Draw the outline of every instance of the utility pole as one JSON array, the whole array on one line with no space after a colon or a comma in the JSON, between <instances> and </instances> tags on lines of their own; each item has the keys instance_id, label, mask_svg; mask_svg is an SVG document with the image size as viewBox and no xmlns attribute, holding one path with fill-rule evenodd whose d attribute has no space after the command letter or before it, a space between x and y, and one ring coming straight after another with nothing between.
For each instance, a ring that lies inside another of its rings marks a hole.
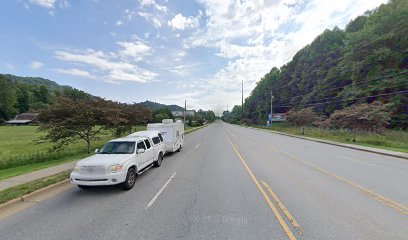
<instances>
[{"instance_id":1,"label":"utility pole","mask_svg":"<svg viewBox=\"0 0 408 240\"><path fill-rule=\"evenodd\" d=\"M271 87L271 101L270 105L271 109L270 110L271 116L270 121L270 125L272 125L273 113L273 92Z\"/></svg>"},{"instance_id":2,"label":"utility pole","mask_svg":"<svg viewBox=\"0 0 408 240\"><path fill-rule=\"evenodd\" d=\"M185 102L184 115L183 113L184 117L183 115L184 118L184 123L183 121L184 125L184 129L186 126L186 99Z\"/></svg>"},{"instance_id":3,"label":"utility pole","mask_svg":"<svg viewBox=\"0 0 408 240\"><path fill-rule=\"evenodd\" d=\"M241 113L241 124L243 124L243 114L244 110L243 101L243 79L242 82L242 98Z\"/></svg>"}]
</instances>

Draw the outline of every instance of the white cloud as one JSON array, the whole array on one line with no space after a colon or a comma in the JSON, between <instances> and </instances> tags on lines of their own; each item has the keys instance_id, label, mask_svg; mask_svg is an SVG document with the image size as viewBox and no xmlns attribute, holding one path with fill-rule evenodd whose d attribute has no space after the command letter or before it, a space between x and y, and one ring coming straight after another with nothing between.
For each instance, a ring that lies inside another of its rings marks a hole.
<instances>
[{"instance_id":1,"label":"white cloud","mask_svg":"<svg viewBox=\"0 0 408 240\"><path fill-rule=\"evenodd\" d=\"M52 9L55 7L56 0L29 0L28 2L33 5L36 5L41 7L46 8L51 10Z\"/></svg>"},{"instance_id":2,"label":"white cloud","mask_svg":"<svg viewBox=\"0 0 408 240\"><path fill-rule=\"evenodd\" d=\"M183 41L183 46L188 49L199 47L213 49L220 58L227 60L227 64L219 69L216 73L211 75L204 79L201 88L206 94L201 97L200 104L204 103L209 108L215 108L221 103L225 105L241 104L240 97L241 80L244 80L244 97L248 96L258 80L274 67L279 67L291 60L296 52L311 42L318 35L328 28L331 29L335 26L344 27L350 20L379 5L388 1L386 0L366 0L356 1L352 0L336 1L306 0L272 0L268 1L258 0L245 0L241 1L227 0L223 1L213 0L199 0L205 9L204 27L196 30L192 35ZM180 22L177 29L184 29Z\"/></svg>"},{"instance_id":3,"label":"white cloud","mask_svg":"<svg viewBox=\"0 0 408 240\"><path fill-rule=\"evenodd\" d=\"M138 15L142 17L147 21L152 23L153 24L155 28L159 28L162 27L162 22L159 18L154 16L151 14L147 12L137 12Z\"/></svg>"},{"instance_id":4,"label":"white cloud","mask_svg":"<svg viewBox=\"0 0 408 240\"><path fill-rule=\"evenodd\" d=\"M135 41L137 42L117 42L118 46L119 45L123 48L119 53L123 55L124 56L132 57L135 61L140 61L142 60L144 56L149 55L152 50L151 47L148 46L140 41Z\"/></svg>"},{"instance_id":5,"label":"white cloud","mask_svg":"<svg viewBox=\"0 0 408 240\"><path fill-rule=\"evenodd\" d=\"M180 13L178 13L178 14L174 16L174 18L169 21L168 20L168 25L174 29L183 30L186 28L197 28L199 25L199 21L198 17L185 17Z\"/></svg>"},{"instance_id":6,"label":"white cloud","mask_svg":"<svg viewBox=\"0 0 408 240\"><path fill-rule=\"evenodd\" d=\"M37 61L32 61L29 66L31 69L36 70L40 69L45 65L41 62Z\"/></svg>"},{"instance_id":7,"label":"white cloud","mask_svg":"<svg viewBox=\"0 0 408 240\"><path fill-rule=\"evenodd\" d=\"M148 70L139 67L131 61L124 58L122 53L117 54L115 53L106 53L101 51L97 51L92 49L84 50L78 50L74 52L63 51L59 50L54 52L56 58L60 60L70 62L70 63L81 64L91 68L99 74L100 78L108 82L128 81L132 81L142 83L153 81L158 75L158 74Z\"/></svg>"},{"instance_id":8,"label":"white cloud","mask_svg":"<svg viewBox=\"0 0 408 240\"><path fill-rule=\"evenodd\" d=\"M118 20L117 22L116 20L116 25L119 26L120 26L124 23L122 21Z\"/></svg>"},{"instance_id":9,"label":"white cloud","mask_svg":"<svg viewBox=\"0 0 408 240\"><path fill-rule=\"evenodd\" d=\"M157 4L155 0L139 0L139 2L142 8L143 7L148 7L152 6L153 7L159 11L164 12L164 13L167 12L167 7L162 5Z\"/></svg>"},{"instance_id":10,"label":"white cloud","mask_svg":"<svg viewBox=\"0 0 408 240\"><path fill-rule=\"evenodd\" d=\"M56 72L71 75L78 76L91 79L96 79L97 77L86 71L74 68L70 69L55 69Z\"/></svg>"}]
</instances>

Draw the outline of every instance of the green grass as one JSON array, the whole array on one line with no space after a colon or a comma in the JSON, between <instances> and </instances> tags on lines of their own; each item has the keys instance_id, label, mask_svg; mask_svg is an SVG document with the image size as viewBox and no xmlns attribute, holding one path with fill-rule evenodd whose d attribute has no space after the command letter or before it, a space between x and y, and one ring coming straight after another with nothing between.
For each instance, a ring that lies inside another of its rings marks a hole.
<instances>
[{"instance_id":1,"label":"green grass","mask_svg":"<svg viewBox=\"0 0 408 240\"><path fill-rule=\"evenodd\" d=\"M69 162L78 160L79 159L89 156L86 152L81 154L69 156L54 160L43 162L34 163L20 166L9 168L4 169L0 170L0 180L2 180L16 176L27 173L39 170L50 167Z\"/></svg>"},{"instance_id":2,"label":"green grass","mask_svg":"<svg viewBox=\"0 0 408 240\"><path fill-rule=\"evenodd\" d=\"M321 130L317 128L311 127L305 127L305 136L314 138L334 141L342 143L354 144L363 146L374 147L383 149L396 151L403 152L408 152L408 132L404 131L388 130L381 134L371 133L357 133L356 138L356 142L352 142L352 132L345 130ZM290 134L302 136L302 131L300 127L292 126L286 123L274 123L274 125L270 127L260 126L256 127Z\"/></svg>"},{"instance_id":3,"label":"green grass","mask_svg":"<svg viewBox=\"0 0 408 240\"><path fill-rule=\"evenodd\" d=\"M68 178L71 171L72 170L70 170L55 175L36 180L32 182L24 184L14 187L6 189L2 191L0 191L0 204L22 196L55 183L59 182Z\"/></svg>"},{"instance_id":4,"label":"green grass","mask_svg":"<svg viewBox=\"0 0 408 240\"><path fill-rule=\"evenodd\" d=\"M185 130L186 135L187 134L198 130L207 126L209 124L201 126L195 127L191 127L187 126Z\"/></svg>"},{"instance_id":5,"label":"green grass","mask_svg":"<svg viewBox=\"0 0 408 240\"><path fill-rule=\"evenodd\" d=\"M82 158L87 156L85 141L76 141L68 145L63 151L53 151L52 148L53 144L46 141L39 141L39 138L45 134L44 132L37 132L38 126L0 126L0 180L52 166ZM92 143L92 149L99 148L107 141L115 137L108 131L104 131L99 135L100 139ZM146 129L146 126L136 126L136 130L138 131Z\"/></svg>"}]
</instances>

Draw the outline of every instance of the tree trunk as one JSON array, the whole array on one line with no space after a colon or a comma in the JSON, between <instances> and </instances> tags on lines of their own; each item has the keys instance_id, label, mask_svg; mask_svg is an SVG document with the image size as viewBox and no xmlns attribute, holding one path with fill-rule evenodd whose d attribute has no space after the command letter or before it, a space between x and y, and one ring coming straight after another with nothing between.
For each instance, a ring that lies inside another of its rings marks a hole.
<instances>
[{"instance_id":1,"label":"tree trunk","mask_svg":"<svg viewBox=\"0 0 408 240\"><path fill-rule=\"evenodd\" d=\"M302 129L302 135L305 135L305 131L304 127L300 128Z\"/></svg>"},{"instance_id":2,"label":"tree trunk","mask_svg":"<svg viewBox=\"0 0 408 240\"><path fill-rule=\"evenodd\" d=\"M355 139L356 135L356 130L353 129L353 131L352 142L356 142L356 137Z\"/></svg>"},{"instance_id":3,"label":"tree trunk","mask_svg":"<svg viewBox=\"0 0 408 240\"><path fill-rule=\"evenodd\" d=\"M91 151L91 144L90 140L87 140L87 149L89 155Z\"/></svg>"}]
</instances>

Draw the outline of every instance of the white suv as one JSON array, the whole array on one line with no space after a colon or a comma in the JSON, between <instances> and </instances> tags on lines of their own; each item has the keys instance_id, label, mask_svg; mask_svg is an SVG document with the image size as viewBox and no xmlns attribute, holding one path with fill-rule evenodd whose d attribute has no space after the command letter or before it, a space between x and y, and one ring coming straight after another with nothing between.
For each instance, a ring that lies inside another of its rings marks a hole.
<instances>
[{"instance_id":1,"label":"white suv","mask_svg":"<svg viewBox=\"0 0 408 240\"><path fill-rule=\"evenodd\" d=\"M137 175L146 171L154 165L158 167L160 166L162 158L157 158L151 140L146 137L126 137L112 140L105 144L103 148L99 150L96 150L96 154L92 156L79 161L70 176L70 182L77 185L81 188L86 188L90 186L111 185L121 184L124 189L129 190L134 186Z\"/></svg>"},{"instance_id":2,"label":"white suv","mask_svg":"<svg viewBox=\"0 0 408 240\"><path fill-rule=\"evenodd\" d=\"M157 156L157 160L161 159L162 160L166 152L166 146L162 135L159 131L153 130L148 130L146 131L141 131L133 133L127 136L128 137L145 137L152 141L154 150L155 152L155 156ZM157 163L162 163L160 162L162 161L157 161Z\"/></svg>"}]
</instances>

